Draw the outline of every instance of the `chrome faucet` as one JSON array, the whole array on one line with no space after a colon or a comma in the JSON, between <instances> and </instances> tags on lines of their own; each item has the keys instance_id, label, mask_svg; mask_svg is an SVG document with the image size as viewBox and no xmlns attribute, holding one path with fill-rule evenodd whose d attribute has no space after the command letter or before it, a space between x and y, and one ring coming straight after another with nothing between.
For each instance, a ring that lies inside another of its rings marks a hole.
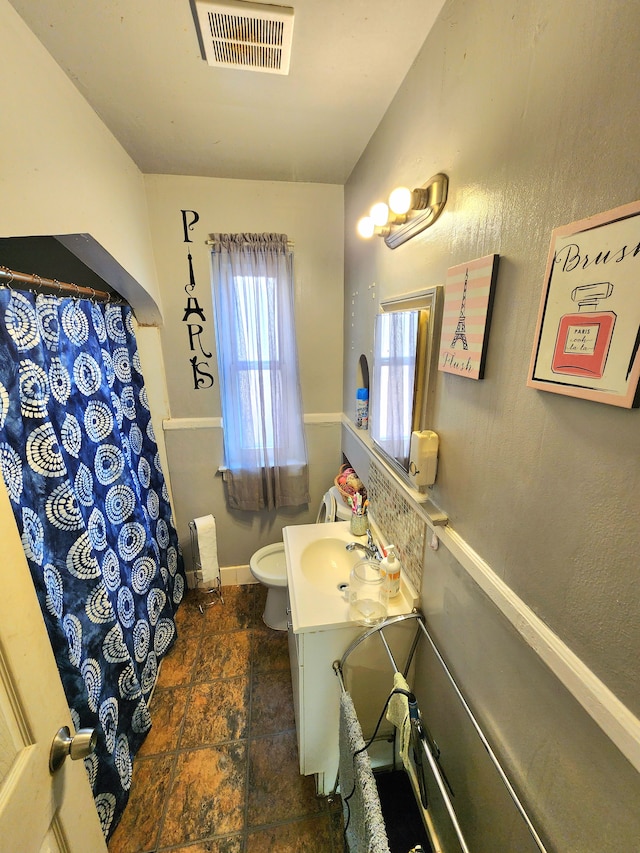
<instances>
[{"instance_id":1,"label":"chrome faucet","mask_svg":"<svg viewBox=\"0 0 640 853\"><path fill-rule=\"evenodd\" d=\"M370 528L367 532L367 545L359 542L350 542L345 546L348 551L352 551L357 548L363 550L369 559L380 561L381 557L379 550L375 543Z\"/></svg>"}]
</instances>

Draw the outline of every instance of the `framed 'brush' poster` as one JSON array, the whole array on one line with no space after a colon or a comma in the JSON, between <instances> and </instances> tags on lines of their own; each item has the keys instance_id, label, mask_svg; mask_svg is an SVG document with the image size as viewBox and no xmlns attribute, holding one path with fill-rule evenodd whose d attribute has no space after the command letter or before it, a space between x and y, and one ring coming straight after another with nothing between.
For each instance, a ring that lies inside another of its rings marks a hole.
<instances>
[{"instance_id":1,"label":"framed 'brush' poster","mask_svg":"<svg viewBox=\"0 0 640 853\"><path fill-rule=\"evenodd\" d=\"M638 392L640 373L640 202L636 202L554 229L552 235L527 385L538 389L627 408L637 407L640 403Z\"/></svg>"},{"instance_id":2,"label":"framed 'brush' poster","mask_svg":"<svg viewBox=\"0 0 640 853\"><path fill-rule=\"evenodd\" d=\"M478 380L483 378L499 255L494 254L452 267L448 270L445 285L444 307L438 364L439 370Z\"/></svg>"}]
</instances>

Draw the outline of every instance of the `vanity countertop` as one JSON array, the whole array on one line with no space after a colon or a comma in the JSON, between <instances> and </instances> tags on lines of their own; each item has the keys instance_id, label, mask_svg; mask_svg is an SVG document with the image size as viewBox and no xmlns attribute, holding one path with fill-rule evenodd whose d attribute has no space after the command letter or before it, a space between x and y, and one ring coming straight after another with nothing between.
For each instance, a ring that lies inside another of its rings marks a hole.
<instances>
[{"instance_id":1,"label":"vanity countertop","mask_svg":"<svg viewBox=\"0 0 640 853\"><path fill-rule=\"evenodd\" d=\"M350 521L289 526L283 529L291 619L294 633L316 631L355 626L349 615L348 591L349 575L353 565L367 556L360 548L349 552L345 546L350 542L366 543L366 536L357 537L350 533ZM389 600L388 615L393 616L411 612L418 604L418 595L402 572L400 593Z\"/></svg>"}]
</instances>

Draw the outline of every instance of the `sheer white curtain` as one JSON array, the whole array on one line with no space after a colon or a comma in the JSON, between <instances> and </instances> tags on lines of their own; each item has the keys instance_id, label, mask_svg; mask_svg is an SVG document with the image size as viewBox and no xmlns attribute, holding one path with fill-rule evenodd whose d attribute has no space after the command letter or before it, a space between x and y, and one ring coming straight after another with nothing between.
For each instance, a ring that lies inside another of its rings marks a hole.
<instances>
[{"instance_id":1,"label":"sheer white curtain","mask_svg":"<svg viewBox=\"0 0 640 853\"><path fill-rule=\"evenodd\" d=\"M212 234L212 281L225 453L227 496L230 508L246 510L260 510L309 503L308 466L299 378L294 316L293 261L286 234Z\"/></svg>"},{"instance_id":2,"label":"sheer white curtain","mask_svg":"<svg viewBox=\"0 0 640 853\"><path fill-rule=\"evenodd\" d=\"M404 468L408 467L412 426L416 360L415 356L420 311L399 311L379 314L376 318L374 342L374 357L373 390L370 415L370 426L372 438L384 451Z\"/></svg>"}]
</instances>

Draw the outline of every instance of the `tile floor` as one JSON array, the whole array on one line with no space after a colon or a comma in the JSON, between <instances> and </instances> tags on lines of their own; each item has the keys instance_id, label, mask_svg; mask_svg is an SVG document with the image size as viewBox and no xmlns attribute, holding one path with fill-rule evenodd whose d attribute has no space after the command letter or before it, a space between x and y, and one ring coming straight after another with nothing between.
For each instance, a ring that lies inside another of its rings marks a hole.
<instances>
[{"instance_id":1,"label":"tile floor","mask_svg":"<svg viewBox=\"0 0 640 853\"><path fill-rule=\"evenodd\" d=\"M178 640L164 661L150 708L154 725L135 760L131 795L126 811L108 846L112 853L344 853L340 800L333 803L316 797L313 778L299 776L294 715L286 633L269 630L261 620L266 589L254 584L223 588L225 602L198 612L199 593L190 591L177 612Z\"/></svg>"}]
</instances>

